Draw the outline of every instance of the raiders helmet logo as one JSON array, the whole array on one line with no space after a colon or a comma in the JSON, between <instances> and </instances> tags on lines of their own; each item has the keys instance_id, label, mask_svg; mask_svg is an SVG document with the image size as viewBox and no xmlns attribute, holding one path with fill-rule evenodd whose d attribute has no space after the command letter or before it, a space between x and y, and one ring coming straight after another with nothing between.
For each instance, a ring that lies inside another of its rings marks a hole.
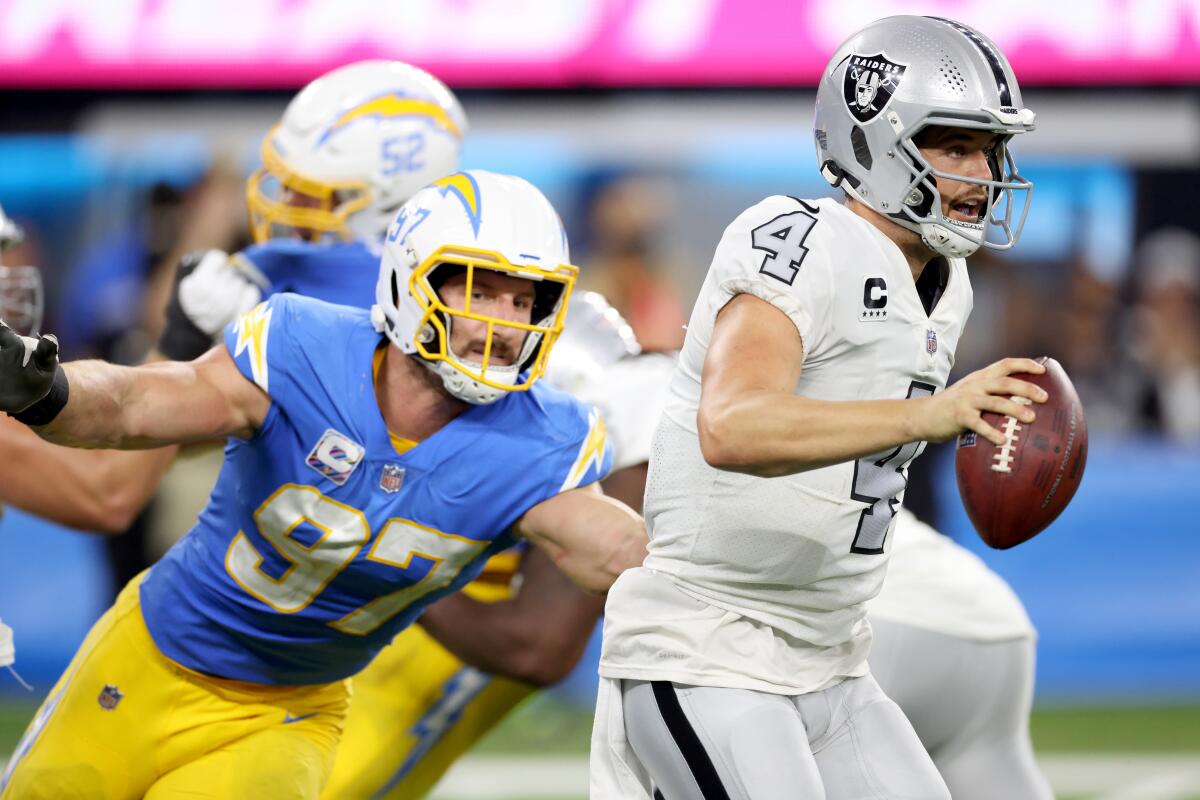
<instances>
[{"instance_id":1,"label":"raiders helmet logo","mask_svg":"<svg viewBox=\"0 0 1200 800\"><path fill-rule=\"evenodd\" d=\"M887 106L906 70L906 66L892 62L880 54L863 56L852 53L849 57L844 76L844 95L848 110L860 122L865 123L871 121Z\"/></svg>"}]
</instances>

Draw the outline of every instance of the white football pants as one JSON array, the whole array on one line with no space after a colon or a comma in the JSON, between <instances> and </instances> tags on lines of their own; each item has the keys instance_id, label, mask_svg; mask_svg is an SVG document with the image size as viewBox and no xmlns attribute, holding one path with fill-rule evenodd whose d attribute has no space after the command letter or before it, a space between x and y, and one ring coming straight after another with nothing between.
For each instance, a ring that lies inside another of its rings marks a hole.
<instances>
[{"instance_id":1,"label":"white football pants","mask_svg":"<svg viewBox=\"0 0 1200 800\"><path fill-rule=\"evenodd\" d=\"M671 800L949 800L950 795L908 721L870 676L849 680L825 690L794 697L746 690L689 686L664 682L620 681L625 736L630 754L657 790L654 797Z\"/></svg>"},{"instance_id":2,"label":"white football pants","mask_svg":"<svg viewBox=\"0 0 1200 800\"><path fill-rule=\"evenodd\" d=\"M976 642L888 621L872 619L873 641L869 659L871 671L886 694L898 704L912 724L956 800L1052 800L1053 794L1034 758L1028 730L1034 680L1034 640L1027 638L998 642Z\"/></svg>"}]
</instances>

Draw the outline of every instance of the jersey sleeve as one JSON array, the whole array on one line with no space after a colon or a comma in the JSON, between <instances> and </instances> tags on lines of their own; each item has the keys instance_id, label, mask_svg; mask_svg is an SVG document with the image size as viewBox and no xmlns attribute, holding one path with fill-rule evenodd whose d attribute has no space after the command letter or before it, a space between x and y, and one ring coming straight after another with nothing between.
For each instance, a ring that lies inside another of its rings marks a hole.
<instances>
[{"instance_id":1,"label":"jersey sleeve","mask_svg":"<svg viewBox=\"0 0 1200 800\"><path fill-rule=\"evenodd\" d=\"M288 364L293 363L290 326L295 316L291 295L275 295L245 313L227 327L224 334L225 344L240 372L272 397L279 397L292 383Z\"/></svg>"},{"instance_id":2,"label":"jersey sleeve","mask_svg":"<svg viewBox=\"0 0 1200 800\"><path fill-rule=\"evenodd\" d=\"M825 316L829 298L829 260L819 208L789 197L773 196L746 210L727 227L714 255L708 282L710 310L712 318L737 294L750 294L778 308L793 322L803 340L807 343Z\"/></svg>"}]
</instances>

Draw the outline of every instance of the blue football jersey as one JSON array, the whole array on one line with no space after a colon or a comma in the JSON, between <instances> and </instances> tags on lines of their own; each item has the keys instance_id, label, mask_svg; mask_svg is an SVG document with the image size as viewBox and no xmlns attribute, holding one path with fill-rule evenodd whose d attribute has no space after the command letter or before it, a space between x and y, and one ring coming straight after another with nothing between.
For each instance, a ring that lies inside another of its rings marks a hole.
<instances>
[{"instance_id":1,"label":"blue football jersey","mask_svg":"<svg viewBox=\"0 0 1200 800\"><path fill-rule=\"evenodd\" d=\"M258 431L248 440L230 439L213 495L194 528L152 569L141 586L142 611L151 634L163 653L186 667L220 677L276 685L318 684L354 675L428 604L474 579L491 555L513 544L512 526L528 509L562 491L599 480L610 469L611 457L597 412L543 383L485 406L474 406L410 450L398 452L386 427L374 392L373 357L386 340L372 328L367 311L282 293L261 304L225 331L225 342L240 371L271 396L270 409Z\"/></svg>"},{"instance_id":2,"label":"blue football jersey","mask_svg":"<svg viewBox=\"0 0 1200 800\"><path fill-rule=\"evenodd\" d=\"M269 282L263 293L265 297L278 293L291 292L331 302L369 309L374 302L381 255L377 246L362 241L316 244L295 239L276 239L253 245L236 254L233 258L247 263Z\"/></svg>"}]
</instances>

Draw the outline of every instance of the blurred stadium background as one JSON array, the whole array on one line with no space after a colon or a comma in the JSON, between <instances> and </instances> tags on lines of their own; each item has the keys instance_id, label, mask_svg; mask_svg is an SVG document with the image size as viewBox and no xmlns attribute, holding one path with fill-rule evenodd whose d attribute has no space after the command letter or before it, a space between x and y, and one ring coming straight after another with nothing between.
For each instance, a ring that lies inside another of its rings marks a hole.
<instances>
[{"instance_id":1,"label":"blurred stadium background","mask_svg":"<svg viewBox=\"0 0 1200 800\"><path fill-rule=\"evenodd\" d=\"M176 256L195 247L237 248L247 241L241 190L263 136L295 89L332 66L367 57L398 57L432 70L459 92L470 119L464 165L521 174L542 187L564 215L587 286L607 293L650 349L673 349L722 228L739 211L767 194L823 195L810 141L813 87L827 56L847 34L874 18L904 11L954 17L984 30L1009 54L1040 127L1016 152L1023 171L1036 185L1030 222L1012 255L973 258L975 312L958 356L956 375L1003 355L1053 355L1065 365L1083 396L1093 444L1083 488L1050 532L1011 552L984 552L959 506L949 451L933 449L914 468L910 505L981 555L1019 592L1040 632L1035 744L1061 797L1115 800L1200 798L1200 524L1193 512L1200 501L1200 99L1200 1L1112 0L899 2L826 0L257 0L0 0L0 203L30 234L7 264L40 264L47 284L47 330L60 334L66 356L137 360L159 326L163 293ZM16 630L17 666L33 693L0 671L0 760L10 751L37 703L113 594L120 568L185 532L196 504L185 463L129 538L110 540L68 532L9 509L0 523L0 616ZM442 784L441 798L581 798L585 791L585 757L595 670L594 651L565 685L525 706Z\"/></svg>"}]
</instances>

